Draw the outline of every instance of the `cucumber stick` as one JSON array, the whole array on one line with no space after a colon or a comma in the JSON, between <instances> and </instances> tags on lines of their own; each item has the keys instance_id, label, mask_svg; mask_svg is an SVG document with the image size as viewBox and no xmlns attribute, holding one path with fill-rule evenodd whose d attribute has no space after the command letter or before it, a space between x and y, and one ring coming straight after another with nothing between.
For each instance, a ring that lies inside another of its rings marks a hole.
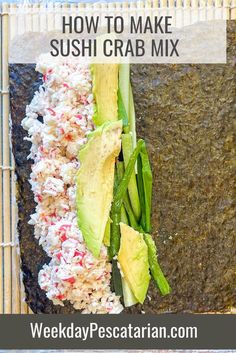
<instances>
[{"instance_id":1,"label":"cucumber stick","mask_svg":"<svg viewBox=\"0 0 236 353\"><path fill-rule=\"evenodd\" d=\"M137 144L136 129L136 121L135 112L133 96L131 84L129 86L129 117L130 131L132 134L132 139L133 149L135 148ZM137 169L136 172L137 174Z\"/></svg>"},{"instance_id":2,"label":"cucumber stick","mask_svg":"<svg viewBox=\"0 0 236 353\"><path fill-rule=\"evenodd\" d=\"M120 64L119 67L119 89L126 112L129 117L129 106L130 94L129 96L130 90L130 65L128 64Z\"/></svg>"},{"instance_id":3,"label":"cucumber stick","mask_svg":"<svg viewBox=\"0 0 236 353\"><path fill-rule=\"evenodd\" d=\"M141 215L141 210L139 196L136 178L135 169L132 173L128 187L128 191L131 204L134 214L137 220L139 220ZM129 134L122 134L122 148L125 167L126 169L131 155L133 151L133 145L132 138L131 134L127 133Z\"/></svg>"}]
</instances>

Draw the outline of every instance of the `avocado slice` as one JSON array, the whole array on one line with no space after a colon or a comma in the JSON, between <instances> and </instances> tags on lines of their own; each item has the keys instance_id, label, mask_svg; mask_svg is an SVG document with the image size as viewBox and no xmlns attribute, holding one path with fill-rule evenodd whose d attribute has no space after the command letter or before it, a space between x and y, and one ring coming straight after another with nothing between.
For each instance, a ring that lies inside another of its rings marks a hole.
<instances>
[{"instance_id":1,"label":"avocado slice","mask_svg":"<svg viewBox=\"0 0 236 353\"><path fill-rule=\"evenodd\" d=\"M88 249L92 252L95 257L99 256L104 235L109 216L113 194L114 175L115 159L119 154L121 147L121 141L122 121L115 122L107 122L88 135L88 143L83 146L79 152L79 158L81 165L77 175L76 186L76 200L78 224L83 236Z\"/></svg>"},{"instance_id":2,"label":"avocado slice","mask_svg":"<svg viewBox=\"0 0 236 353\"><path fill-rule=\"evenodd\" d=\"M149 285L150 279L148 257L148 248L143 238L143 235L136 231L132 228L124 223L120 223L121 237L120 247L118 255L118 259L122 272L130 287L135 297L139 303L143 303L145 299Z\"/></svg>"},{"instance_id":3,"label":"avocado slice","mask_svg":"<svg viewBox=\"0 0 236 353\"><path fill-rule=\"evenodd\" d=\"M117 121L118 119L118 82L119 64L92 64L91 69L93 80L93 94L96 102L95 111L93 118L95 125L99 126L108 121Z\"/></svg>"}]
</instances>

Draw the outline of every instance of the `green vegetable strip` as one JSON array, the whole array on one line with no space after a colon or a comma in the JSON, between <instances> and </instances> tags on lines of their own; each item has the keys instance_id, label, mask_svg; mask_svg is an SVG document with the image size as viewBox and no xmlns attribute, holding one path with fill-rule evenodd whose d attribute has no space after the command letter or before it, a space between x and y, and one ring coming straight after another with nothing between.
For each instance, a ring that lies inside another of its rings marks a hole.
<instances>
[{"instance_id":1,"label":"green vegetable strip","mask_svg":"<svg viewBox=\"0 0 236 353\"><path fill-rule=\"evenodd\" d=\"M136 178L135 171L133 171L131 177L130 182L128 186L128 190L131 204L134 214L137 220L139 220L141 215L141 211L138 191ZM126 168L133 150L132 139L132 138L131 134L122 134L122 148L125 167Z\"/></svg>"},{"instance_id":2,"label":"green vegetable strip","mask_svg":"<svg viewBox=\"0 0 236 353\"><path fill-rule=\"evenodd\" d=\"M129 222L123 222L121 216L121 221L124 223L129 224L134 228L136 229L138 226L137 222L133 213L129 198L127 191L124 196L123 204L121 208L121 211L124 207L124 209L127 213L128 214ZM124 173L124 162L119 162L117 165L117 173L119 181L121 181L123 177Z\"/></svg>"},{"instance_id":3,"label":"green vegetable strip","mask_svg":"<svg viewBox=\"0 0 236 353\"><path fill-rule=\"evenodd\" d=\"M119 183L120 183L123 177L124 173L124 163L120 161L120 162L117 163L117 176ZM121 221L126 224L130 224L129 223L126 211L124 206L122 203L121 210Z\"/></svg>"},{"instance_id":4,"label":"green vegetable strip","mask_svg":"<svg viewBox=\"0 0 236 353\"><path fill-rule=\"evenodd\" d=\"M139 195L140 199L141 211L141 220L140 222L143 229L146 229L146 219L145 202L144 187L143 182L142 167L142 163L140 155L139 154L137 161L137 179Z\"/></svg>"},{"instance_id":5,"label":"green vegetable strip","mask_svg":"<svg viewBox=\"0 0 236 353\"><path fill-rule=\"evenodd\" d=\"M152 173L147 150L145 143L144 143L142 148L140 154L142 165L142 174L144 191L145 205L145 227L142 223L142 225L144 229L147 233L150 233L151 229L151 217L152 197L152 184L153 180L152 179Z\"/></svg>"},{"instance_id":6,"label":"green vegetable strip","mask_svg":"<svg viewBox=\"0 0 236 353\"><path fill-rule=\"evenodd\" d=\"M120 161L117 163L117 170L118 184L120 184L120 182L121 182L124 175L124 162Z\"/></svg>"},{"instance_id":7,"label":"green vegetable strip","mask_svg":"<svg viewBox=\"0 0 236 353\"><path fill-rule=\"evenodd\" d=\"M114 175L114 181L113 192L113 196L115 195L119 184L119 179L118 174L116 169L115 168Z\"/></svg>"},{"instance_id":8,"label":"green vegetable strip","mask_svg":"<svg viewBox=\"0 0 236 353\"><path fill-rule=\"evenodd\" d=\"M120 228L119 226L121 214L121 210L117 211L119 212L114 212L111 207L110 218L111 218L110 235L110 244L109 251L110 259L112 259L114 255L113 256L110 252L112 239L113 236L114 241L119 241L120 237ZM119 177L117 171L117 169L115 169L114 182L113 195L113 199L115 196L119 183Z\"/></svg>"},{"instance_id":9,"label":"green vegetable strip","mask_svg":"<svg viewBox=\"0 0 236 353\"><path fill-rule=\"evenodd\" d=\"M117 260L112 259L112 281L113 285L116 295L121 296L122 296L123 292L122 287L122 281L119 268L118 268L117 264Z\"/></svg>"},{"instance_id":10,"label":"green vegetable strip","mask_svg":"<svg viewBox=\"0 0 236 353\"><path fill-rule=\"evenodd\" d=\"M120 92L124 107L125 110L128 117L128 122L129 120L129 96L130 90L129 92L130 78L130 68L129 64L120 64L119 67L119 92ZM129 132L129 126L124 126L124 132L127 133Z\"/></svg>"},{"instance_id":11,"label":"green vegetable strip","mask_svg":"<svg viewBox=\"0 0 236 353\"><path fill-rule=\"evenodd\" d=\"M129 224L129 222L125 207L124 206L123 204L121 207L121 222L126 223L124 224Z\"/></svg>"},{"instance_id":12,"label":"green vegetable strip","mask_svg":"<svg viewBox=\"0 0 236 353\"><path fill-rule=\"evenodd\" d=\"M136 123L135 112L133 96L131 84L130 83L130 87L129 96L130 97L129 104L129 116L130 130L132 134L132 137L133 149L135 148L137 143L136 132Z\"/></svg>"},{"instance_id":13,"label":"green vegetable strip","mask_svg":"<svg viewBox=\"0 0 236 353\"><path fill-rule=\"evenodd\" d=\"M129 132L129 118L125 108L121 94L120 89L118 89L118 119L123 121L123 129L125 132Z\"/></svg>"},{"instance_id":14,"label":"green vegetable strip","mask_svg":"<svg viewBox=\"0 0 236 353\"><path fill-rule=\"evenodd\" d=\"M125 194L127 190L130 179L133 172L136 161L144 142L143 140L139 140L135 149L132 154L130 158L122 180L117 188L113 201L111 209L111 217L112 221L111 228L111 233L109 253L111 259L118 253L120 245L120 232L119 228L121 207L124 199Z\"/></svg>"},{"instance_id":15,"label":"green vegetable strip","mask_svg":"<svg viewBox=\"0 0 236 353\"><path fill-rule=\"evenodd\" d=\"M129 161L125 170L123 178L118 187L114 197L113 202L112 208L117 211L120 210L121 204L122 204L125 193L127 190L130 179L133 172L136 161L139 154L144 143L145 142L141 139L139 140L138 141L137 146L130 156Z\"/></svg>"},{"instance_id":16,"label":"green vegetable strip","mask_svg":"<svg viewBox=\"0 0 236 353\"><path fill-rule=\"evenodd\" d=\"M132 225L130 226L136 230L139 230L139 226L135 217L133 211L131 207L130 202L127 196L128 195L125 195L123 203L124 205L124 207L128 215L129 220L129 224Z\"/></svg>"},{"instance_id":17,"label":"green vegetable strip","mask_svg":"<svg viewBox=\"0 0 236 353\"><path fill-rule=\"evenodd\" d=\"M150 269L153 278L162 295L166 295L170 293L171 289L161 269L157 259L157 253L156 246L150 234L144 234L144 239L148 247L148 257Z\"/></svg>"},{"instance_id":18,"label":"green vegetable strip","mask_svg":"<svg viewBox=\"0 0 236 353\"><path fill-rule=\"evenodd\" d=\"M111 210L111 217L112 221L111 226L110 243L109 252L110 259L112 259L118 253L120 245L120 229L119 225L121 220L121 210L119 210L119 211L112 209ZM121 205L120 204L120 209L121 209Z\"/></svg>"}]
</instances>

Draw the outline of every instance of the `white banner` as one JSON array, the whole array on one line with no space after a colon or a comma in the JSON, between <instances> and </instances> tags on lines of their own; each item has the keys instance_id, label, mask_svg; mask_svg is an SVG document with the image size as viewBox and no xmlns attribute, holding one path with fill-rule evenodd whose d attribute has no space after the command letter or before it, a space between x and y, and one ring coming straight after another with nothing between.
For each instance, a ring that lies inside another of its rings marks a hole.
<instances>
[{"instance_id":1,"label":"white banner","mask_svg":"<svg viewBox=\"0 0 236 353\"><path fill-rule=\"evenodd\" d=\"M226 63L226 30L225 9L212 7L196 8L153 8L149 9L129 8L120 10L116 9L80 9L78 13L73 13L72 9L62 9L58 13L54 7L32 10L21 10L17 9L9 15L15 18L11 22L10 63L34 63L39 55L47 52L52 59L61 56L65 58L92 61L98 63L119 62L142 63ZM21 27L20 34L17 29L20 21L22 23L31 23L31 26Z\"/></svg>"}]
</instances>

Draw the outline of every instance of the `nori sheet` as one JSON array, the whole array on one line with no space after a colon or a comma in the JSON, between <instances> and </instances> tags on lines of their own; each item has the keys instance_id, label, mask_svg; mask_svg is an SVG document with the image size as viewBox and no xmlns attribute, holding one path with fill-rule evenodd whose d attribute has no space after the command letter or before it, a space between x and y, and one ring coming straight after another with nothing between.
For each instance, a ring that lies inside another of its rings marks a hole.
<instances>
[{"instance_id":1,"label":"nori sheet","mask_svg":"<svg viewBox=\"0 0 236 353\"><path fill-rule=\"evenodd\" d=\"M154 177L153 192L153 233L158 249L159 261L173 289L171 295L162 298L152 282L149 292L150 297L144 304L127 309L127 313L145 313L226 311L231 307L236 307L235 275L236 269L236 180L236 69L236 22L231 20L228 24L228 34L227 64L201 65L132 65L132 82L136 111L138 136L146 140L150 154ZM35 205L28 180L32 161L26 159L29 153L30 143L22 139L26 134L20 124L25 115L25 108L42 82L41 75L35 72L35 65L11 64L9 69L10 73L10 92L12 127L12 142L18 180L19 232L23 277L26 293L26 300L34 313L76 313L68 302L64 307L54 306L38 286L37 275L42 265L50 260L34 238L32 226L27 223Z\"/></svg>"}]
</instances>

